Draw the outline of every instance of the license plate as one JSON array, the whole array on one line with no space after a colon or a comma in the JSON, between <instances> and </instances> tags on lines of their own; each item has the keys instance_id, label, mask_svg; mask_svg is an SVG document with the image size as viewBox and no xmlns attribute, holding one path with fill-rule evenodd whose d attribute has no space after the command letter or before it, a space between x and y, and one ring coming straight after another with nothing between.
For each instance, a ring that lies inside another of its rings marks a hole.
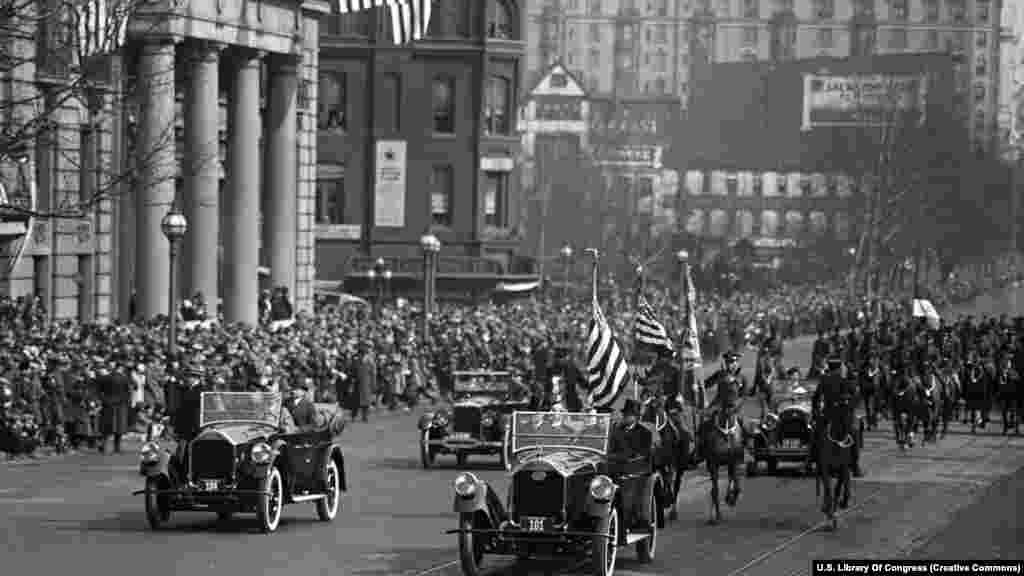
<instances>
[{"instance_id":1,"label":"license plate","mask_svg":"<svg viewBox=\"0 0 1024 576\"><path fill-rule=\"evenodd\" d=\"M451 433L451 439L456 440L467 440L471 439L470 433L462 432Z\"/></svg>"},{"instance_id":2,"label":"license plate","mask_svg":"<svg viewBox=\"0 0 1024 576\"><path fill-rule=\"evenodd\" d=\"M527 516L523 518L525 527L528 532L542 532L545 528L546 518L540 517Z\"/></svg>"},{"instance_id":3,"label":"license plate","mask_svg":"<svg viewBox=\"0 0 1024 576\"><path fill-rule=\"evenodd\" d=\"M784 440L783 444L784 448L791 449L798 449L802 447L802 444L800 440Z\"/></svg>"},{"instance_id":4,"label":"license plate","mask_svg":"<svg viewBox=\"0 0 1024 576\"><path fill-rule=\"evenodd\" d=\"M218 488L218 482L214 480L204 480L202 486L205 491L216 491Z\"/></svg>"}]
</instances>

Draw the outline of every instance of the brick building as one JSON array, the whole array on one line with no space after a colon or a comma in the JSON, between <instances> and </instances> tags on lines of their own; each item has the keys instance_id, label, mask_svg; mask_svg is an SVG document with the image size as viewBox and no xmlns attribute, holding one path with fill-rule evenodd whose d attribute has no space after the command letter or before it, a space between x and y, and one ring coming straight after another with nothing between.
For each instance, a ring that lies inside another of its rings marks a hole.
<instances>
[{"instance_id":1,"label":"brick building","mask_svg":"<svg viewBox=\"0 0 1024 576\"><path fill-rule=\"evenodd\" d=\"M322 280L364 277L371 258L384 257L397 282L412 282L421 269L419 239L428 230L441 239L441 278L448 272L473 271L500 274L515 270L520 236L519 182L514 167L520 150L515 125L524 50L521 2L510 0L445 0L435 3L427 36L410 46L394 47L388 41L389 27L375 12L327 17L320 37L316 205L317 271Z\"/></svg>"}]
</instances>

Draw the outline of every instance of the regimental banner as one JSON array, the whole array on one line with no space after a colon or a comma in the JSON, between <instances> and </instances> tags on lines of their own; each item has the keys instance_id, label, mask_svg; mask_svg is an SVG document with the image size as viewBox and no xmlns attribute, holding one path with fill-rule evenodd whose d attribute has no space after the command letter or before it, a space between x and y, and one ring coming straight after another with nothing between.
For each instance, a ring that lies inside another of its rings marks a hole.
<instances>
[{"instance_id":1,"label":"regimental banner","mask_svg":"<svg viewBox=\"0 0 1024 576\"><path fill-rule=\"evenodd\" d=\"M407 143L403 140L381 140L376 143L374 226L401 228L405 226L404 210L406 193Z\"/></svg>"},{"instance_id":2,"label":"regimental banner","mask_svg":"<svg viewBox=\"0 0 1024 576\"><path fill-rule=\"evenodd\" d=\"M897 122L911 121L919 125L926 121L926 102L928 90L928 76L924 74L883 75L879 74L857 75L837 75L803 74L803 98L801 130L806 131L821 127L863 127L892 125Z\"/></svg>"}]
</instances>

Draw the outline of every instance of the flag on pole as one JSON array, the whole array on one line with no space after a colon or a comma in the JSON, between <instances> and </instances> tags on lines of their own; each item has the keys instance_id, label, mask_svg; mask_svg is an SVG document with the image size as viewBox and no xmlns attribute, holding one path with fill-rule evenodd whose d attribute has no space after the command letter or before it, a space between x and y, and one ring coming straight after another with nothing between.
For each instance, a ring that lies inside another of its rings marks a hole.
<instances>
[{"instance_id":1,"label":"flag on pole","mask_svg":"<svg viewBox=\"0 0 1024 576\"><path fill-rule=\"evenodd\" d=\"M587 343L587 366L590 406L594 408L610 408L617 399L627 381L629 370L622 347L616 339L600 307L597 295L597 267L595 263L593 277L593 296L592 300L593 316Z\"/></svg>"},{"instance_id":2,"label":"flag on pole","mask_svg":"<svg viewBox=\"0 0 1024 576\"><path fill-rule=\"evenodd\" d=\"M387 6L391 23L392 40L395 45L403 45L415 40L421 40L427 33L431 16L432 4L431 0L334 0L335 12L342 14L356 13Z\"/></svg>"},{"instance_id":3,"label":"flag on pole","mask_svg":"<svg viewBox=\"0 0 1024 576\"><path fill-rule=\"evenodd\" d=\"M75 5L73 14L80 61L96 56L114 53L122 47L126 40L129 18L134 6L134 0L82 0Z\"/></svg>"},{"instance_id":4,"label":"flag on pole","mask_svg":"<svg viewBox=\"0 0 1024 576\"><path fill-rule=\"evenodd\" d=\"M692 280L689 266L685 264L683 277L684 305L684 329L682 337L682 347L681 358L685 370L698 370L702 365L702 360L696 315L696 293L694 284ZM703 408L707 408L707 396L704 392L704 387L700 385L699 380L696 376L692 380L692 388L690 392L697 405Z\"/></svg>"},{"instance_id":5,"label":"flag on pole","mask_svg":"<svg viewBox=\"0 0 1024 576\"><path fill-rule=\"evenodd\" d=\"M639 346L643 346L653 350L673 350L673 344L664 325L657 319L654 310L642 293L639 297L637 312L634 321L634 342Z\"/></svg>"}]
</instances>

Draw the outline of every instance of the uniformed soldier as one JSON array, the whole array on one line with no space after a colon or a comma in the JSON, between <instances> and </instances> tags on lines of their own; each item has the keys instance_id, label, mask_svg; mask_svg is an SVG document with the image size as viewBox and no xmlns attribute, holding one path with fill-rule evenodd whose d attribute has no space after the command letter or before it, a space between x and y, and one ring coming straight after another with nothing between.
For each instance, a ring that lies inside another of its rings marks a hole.
<instances>
[{"instance_id":1,"label":"uniformed soldier","mask_svg":"<svg viewBox=\"0 0 1024 576\"><path fill-rule=\"evenodd\" d=\"M831 414L845 399L848 413L842 417L849 418L847 428L854 436L855 440L852 445L853 473L855 477L863 477L859 459L860 447L857 439L858 435L854 428L854 401L856 397L856 386L853 381L842 374L843 362L838 356L832 356L827 361L827 373L823 376L812 397L812 408L817 438L816 446L820 446L823 440L827 423L825 415Z\"/></svg>"}]
</instances>

